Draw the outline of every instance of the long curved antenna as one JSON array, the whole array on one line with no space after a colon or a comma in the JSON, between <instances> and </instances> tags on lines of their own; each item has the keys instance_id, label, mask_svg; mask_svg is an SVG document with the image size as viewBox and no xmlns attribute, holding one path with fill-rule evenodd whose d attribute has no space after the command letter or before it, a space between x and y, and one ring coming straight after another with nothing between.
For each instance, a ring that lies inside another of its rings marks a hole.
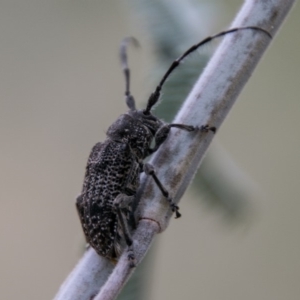
<instances>
[{"instance_id":1,"label":"long curved antenna","mask_svg":"<svg viewBox=\"0 0 300 300\"><path fill-rule=\"evenodd\" d=\"M125 76L125 100L127 105L130 110L135 110L135 101L133 97L130 92L130 70L128 66L127 51L128 44L132 44L136 47L140 46L138 42L135 38L131 37L127 37L123 39L123 40L120 47L120 58L122 66L123 71Z\"/></svg>"},{"instance_id":2,"label":"long curved antenna","mask_svg":"<svg viewBox=\"0 0 300 300\"><path fill-rule=\"evenodd\" d=\"M254 26L246 26L248 27L243 27L230 29L226 31L223 31L215 35L211 36L208 37L196 44L191 47L183 53L180 57L173 61L173 62L165 74L162 78L155 90L149 97L146 109L144 110L144 114L149 114L152 108L157 102L158 101L160 96L160 92L166 80L169 76L179 65L183 59L191 53L198 49L201 46L213 40L214 39L225 35L231 33L241 30L251 29L252 30L257 30L262 32L269 36L271 38L272 38L271 34L266 30L262 28Z\"/></svg>"}]
</instances>

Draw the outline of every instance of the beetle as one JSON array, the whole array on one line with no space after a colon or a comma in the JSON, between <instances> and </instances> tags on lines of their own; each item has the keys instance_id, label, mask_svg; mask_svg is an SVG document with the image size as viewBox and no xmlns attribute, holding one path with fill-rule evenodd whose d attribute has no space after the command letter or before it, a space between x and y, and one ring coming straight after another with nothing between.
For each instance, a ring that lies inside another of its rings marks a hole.
<instances>
[{"instance_id":1,"label":"beetle","mask_svg":"<svg viewBox=\"0 0 300 300\"><path fill-rule=\"evenodd\" d=\"M97 143L93 148L88 159L83 186L81 194L77 197L76 204L82 226L87 242L100 255L112 261L117 261L125 246L132 247L132 240L131 233L136 227L134 216L133 205L137 191L140 185L140 174L143 172L152 177L157 186L169 203L171 209L175 214L175 218L180 218L179 208L173 201L169 193L157 176L154 167L148 163L144 163L145 158L157 151L167 138L172 127L189 132L200 130L206 132L215 132L217 128L207 125L197 127L185 124L167 124L152 114L151 110L159 100L162 87L169 76L178 66L182 60L201 46L218 37L241 30L249 29L261 31L271 36L268 32L260 27L248 26L249 27L234 28L206 38L191 47L173 62L149 98L145 110L136 110L135 101L130 91L130 71L128 66L126 49L129 43L138 44L134 38L124 38L120 48L120 56L125 79L125 100L129 110L120 116L108 129L106 133L107 137L105 141ZM134 254L130 253L129 259L134 262ZM151 146L154 141L154 147Z\"/></svg>"}]
</instances>

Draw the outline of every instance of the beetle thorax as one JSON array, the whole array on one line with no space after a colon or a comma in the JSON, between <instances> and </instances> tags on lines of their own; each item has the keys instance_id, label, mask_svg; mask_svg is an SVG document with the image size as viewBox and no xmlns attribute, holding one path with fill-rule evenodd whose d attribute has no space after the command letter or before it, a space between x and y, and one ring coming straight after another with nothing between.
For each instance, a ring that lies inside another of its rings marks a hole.
<instances>
[{"instance_id":1,"label":"beetle thorax","mask_svg":"<svg viewBox=\"0 0 300 300\"><path fill-rule=\"evenodd\" d=\"M123 143L129 145L132 150L139 159L144 159L148 154L148 150L155 134L162 123L159 119L152 115L144 115L142 111L130 111L127 113L122 115L108 128L107 132L107 136L111 139L115 141Z\"/></svg>"}]
</instances>

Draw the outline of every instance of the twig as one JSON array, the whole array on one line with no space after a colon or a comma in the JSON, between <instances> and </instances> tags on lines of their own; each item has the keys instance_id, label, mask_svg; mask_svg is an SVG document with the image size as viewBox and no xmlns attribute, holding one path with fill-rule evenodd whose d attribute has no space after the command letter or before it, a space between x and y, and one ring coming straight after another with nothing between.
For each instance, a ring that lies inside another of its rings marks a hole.
<instances>
[{"instance_id":1,"label":"twig","mask_svg":"<svg viewBox=\"0 0 300 300\"><path fill-rule=\"evenodd\" d=\"M89 248L74 269L69 275L63 284L60 288L54 300L90 300L99 292L99 288L105 283L114 266L110 262L105 259L101 257L91 248Z\"/></svg>"}]
</instances>

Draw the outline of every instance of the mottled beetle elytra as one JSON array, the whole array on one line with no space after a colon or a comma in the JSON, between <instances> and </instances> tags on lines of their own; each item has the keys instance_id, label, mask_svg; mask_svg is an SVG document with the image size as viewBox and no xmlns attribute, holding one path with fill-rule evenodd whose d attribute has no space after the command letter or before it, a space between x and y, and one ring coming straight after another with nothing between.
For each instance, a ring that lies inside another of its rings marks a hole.
<instances>
[{"instance_id":1,"label":"mottled beetle elytra","mask_svg":"<svg viewBox=\"0 0 300 300\"><path fill-rule=\"evenodd\" d=\"M169 203L170 207L175 214L175 218L180 217L179 208L173 201L171 196L157 176L154 167L148 163L143 162L145 158L157 151L167 138L172 127L189 132L200 130L204 132L215 132L216 128L206 124L198 127L182 124L166 124L151 113L152 108L159 100L161 90L166 80L183 59L201 46L218 37L241 30L253 30L260 31L272 37L267 31L259 27L251 26L231 29L206 38L199 43L194 45L173 62L150 97L144 110L136 110L135 101L130 92L130 72L127 61L127 54L126 50L129 43L138 44L134 38L124 38L120 48L120 56L125 79L125 98L129 111L123 114L108 128L106 141L97 143L93 148L88 159L82 192L75 202L87 242L100 255L112 261L117 261L125 245L132 247L131 231L136 228L132 204L140 184L140 174L143 172L152 177L158 188ZM129 259L134 267L134 252L132 250ZM150 147L153 140L154 146Z\"/></svg>"}]
</instances>

